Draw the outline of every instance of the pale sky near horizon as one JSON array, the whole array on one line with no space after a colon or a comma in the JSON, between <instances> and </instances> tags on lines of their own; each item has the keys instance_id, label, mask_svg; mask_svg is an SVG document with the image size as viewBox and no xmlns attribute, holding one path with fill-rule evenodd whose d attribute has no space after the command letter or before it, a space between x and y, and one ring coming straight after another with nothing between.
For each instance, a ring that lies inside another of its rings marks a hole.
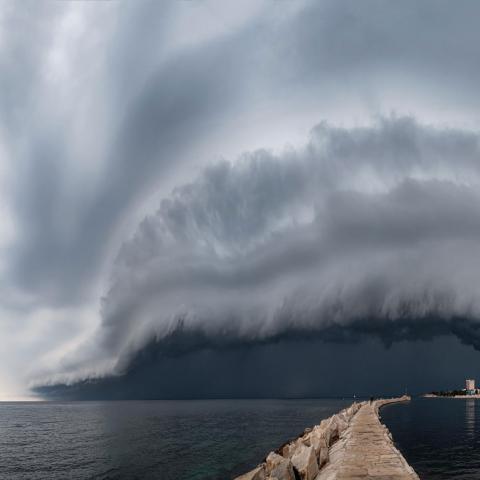
<instances>
[{"instance_id":1,"label":"pale sky near horizon","mask_svg":"<svg viewBox=\"0 0 480 480\"><path fill-rule=\"evenodd\" d=\"M30 388L124 373L148 344L155 341L162 355L177 357L207 348L220 351L311 335L329 344L355 344L379 339L385 343L425 341L425 348L444 348L436 337L456 335L459 348L479 347L480 309L480 114L479 3L472 1L317 1L60 2L46 1L0 1L0 399L36 398ZM176 366L174 383L182 383L182 369Z\"/></svg>"}]
</instances>

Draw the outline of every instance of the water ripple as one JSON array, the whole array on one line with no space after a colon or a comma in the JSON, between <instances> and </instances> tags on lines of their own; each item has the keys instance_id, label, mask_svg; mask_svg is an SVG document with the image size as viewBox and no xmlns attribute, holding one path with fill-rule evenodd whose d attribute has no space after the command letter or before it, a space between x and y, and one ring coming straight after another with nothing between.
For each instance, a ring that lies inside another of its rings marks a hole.
<instances>
[{"instance_id":1,"label":"water ripple","mask_svg":"<svg viewBox=\"0 0 480 480\"><path fill-rule=\"evenodd\" d=\"M257 464L267 452L300 433L307 426L315 424L349 404L347 400L212 400L206 401L95 402L49 403L0 403L0 480L25 480L87 479L96 480L153 479L172 480L225 480L245 471Z\"/></svg>"}]
</instances>

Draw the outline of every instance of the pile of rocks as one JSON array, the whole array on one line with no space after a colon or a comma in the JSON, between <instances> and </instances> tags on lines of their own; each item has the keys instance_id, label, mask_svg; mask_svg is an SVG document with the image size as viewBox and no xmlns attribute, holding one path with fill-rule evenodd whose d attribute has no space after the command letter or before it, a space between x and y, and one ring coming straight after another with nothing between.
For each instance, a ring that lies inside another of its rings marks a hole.
<instances>
[{"instance_id":1,"label":"pile of rocks","mask_svg":"<svg viewBox=\"0 0 480 480\"><path fill-rule=\"evenodd\" d=\"M351 406L332 416L322 421L319 425L306 429L303 435L295 440L287 443L274 452L269 453L264 462L251 471L234 480L314 480L322 467L328 460L329 447L336 441L347 428L350 422L363 403L353 403Z\"/></svg>"}]
</instances>

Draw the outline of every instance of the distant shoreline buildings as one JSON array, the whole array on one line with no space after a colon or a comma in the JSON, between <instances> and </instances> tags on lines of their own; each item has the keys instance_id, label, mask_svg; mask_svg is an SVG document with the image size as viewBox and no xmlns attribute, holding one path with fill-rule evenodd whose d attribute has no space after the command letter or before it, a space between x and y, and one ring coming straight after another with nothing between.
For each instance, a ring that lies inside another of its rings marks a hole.
<instances>
[{"instance_id":1,"label":"distant shoreline buildings","mask_svg":"<svg viewBox=\"0 0 480 480\"><path fill-rule=\"evenodd\" d=\"M423 396L430 397L469 397L480 398L480 389L475 387L475 379L465 379L465 388L460 390L440 391L434 391L429 394Z\"/></svg>"}]
</instances>

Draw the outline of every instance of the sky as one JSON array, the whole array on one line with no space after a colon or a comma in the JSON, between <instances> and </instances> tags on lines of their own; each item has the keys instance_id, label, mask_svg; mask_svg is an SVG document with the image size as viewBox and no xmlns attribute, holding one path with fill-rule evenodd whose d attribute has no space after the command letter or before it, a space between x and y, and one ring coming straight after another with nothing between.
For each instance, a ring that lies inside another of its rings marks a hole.
<instances>
[{"instance_id":1,"label":"sky","mask_svg":"<svg viewBox=\"0 0 480 480\"><path fill-rule=\"evenodd\" d=\"M480 101L479 2L351 0L291 1L59 1L0 2L0 400L63 397L76 398L166 398L345 395L461 387L466 376L480 377Z\"/></svg>"}]
</instances>

